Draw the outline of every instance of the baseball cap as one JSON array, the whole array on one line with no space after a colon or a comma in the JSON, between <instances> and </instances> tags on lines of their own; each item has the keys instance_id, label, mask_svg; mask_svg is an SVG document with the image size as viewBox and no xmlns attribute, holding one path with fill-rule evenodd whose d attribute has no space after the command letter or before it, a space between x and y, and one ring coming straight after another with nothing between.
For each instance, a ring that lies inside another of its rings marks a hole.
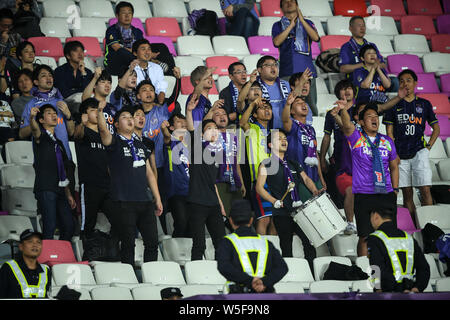
<instances>
[{"instance_id":1,"label":"baseball cap","mask_svg":"<svg viewBox=\"0 0 450 320\"><path fill-rule=\"evenodd\" d=\"M167 299L172 297L175 296L183 297L183 296L179 288L173 287L167 287L169 288L165 288L160 291L161 297L163 299Z\"/></svg>"},{"instance_id":2,"label":"baseball cap","mask_svg":"<svg viewBox=\"0 0 450 320\"><path fill-rule=\"evenodd\" d=\"M253 215L250 203L248 200L234 200L231 205L229 217L232 218L233 222L237 223L244 222L248 222L253 216Z\"/></svg>"},{"instance_id":3,"label":"baseball cap","mask_svg":"<svg viewBox=\"0 0 450 320\"><path fill-rule=\"evenodd\" d=\"M33 236L38 236L42 241L43 237L42 233L38 232L33 231L35 230L29 229L27 229L21 233L20 238L20 242L24 241Z\"/></svg>"}]
</instances>

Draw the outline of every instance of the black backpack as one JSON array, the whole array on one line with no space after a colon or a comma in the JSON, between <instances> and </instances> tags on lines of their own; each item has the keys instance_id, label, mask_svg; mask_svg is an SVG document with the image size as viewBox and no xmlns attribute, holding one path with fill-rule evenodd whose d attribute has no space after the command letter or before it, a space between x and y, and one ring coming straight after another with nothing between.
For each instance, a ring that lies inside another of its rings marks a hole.
<instances>
[{"instance_id":1,"label":"black backpack","mask_svg":"<svg viewBox=\"0 0 450 320\"><path fill-rule=\"evenodd\" d=\"M83 248L84 250L82 260L86 261L108 261L106 262L120 261L119 246L117 239L115 239L108 234L95 229L92 233L86 236L82 239L83 243Z\"/></svg>"},{"instance_id":2,"label":"black backpack","mask_svg":"<svg viewBox=\"0 0 450 320\"><path fill-rule=\"evenodd\" d=\"M328 268L324 275L323 280L341 280L345 281L358 280L365 280L370 277L359 267L355 265L350 266L338 263L331 261Z\"/></svg>"},{"instance_id":3,"label":"black backpack","mask_svg":"<svg viewBox=\"0 0 450 320\"><path fill-rule=\"evenodd\" d=\"M319 54L316 59L315 63L323 72L328 73L338 73L340 72L339 68L340 50L341 49L335 48L327 50L326 50Z\"/></svg>"},{"instance_id":4,"label":"black backpack","mask_svg":"<svg viewBox=\"0 0 450 320\"><path fill-rule=\"evenodd\" d=\"M195 29L197 35L207 35L211 37L211 38L215 36L220 34L220 32L218 24L218 18L216 12L208 10L206 10L206 12L201 16L197 19Z\"/></svg>"}]
</instances>

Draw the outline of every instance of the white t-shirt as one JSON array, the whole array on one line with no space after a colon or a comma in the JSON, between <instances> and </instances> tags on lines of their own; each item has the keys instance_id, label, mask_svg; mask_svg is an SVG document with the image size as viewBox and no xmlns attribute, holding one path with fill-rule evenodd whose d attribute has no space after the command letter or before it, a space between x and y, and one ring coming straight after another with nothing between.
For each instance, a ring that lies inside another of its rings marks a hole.
<instances>
[{"instance_id":1,"label":"white t-shirt","mask_svg":"<svg viewBox=\"0 0 450 320\"><path fill-rule=\"evenodd\" d=\"M7 101L0 100L0 114L2 114L4 112L10 112L12 116L6 116L0 115L0 127L11 127L11 122L12 124L15 120L12 109L11 108Z\"/></svg>"}]
</instances>

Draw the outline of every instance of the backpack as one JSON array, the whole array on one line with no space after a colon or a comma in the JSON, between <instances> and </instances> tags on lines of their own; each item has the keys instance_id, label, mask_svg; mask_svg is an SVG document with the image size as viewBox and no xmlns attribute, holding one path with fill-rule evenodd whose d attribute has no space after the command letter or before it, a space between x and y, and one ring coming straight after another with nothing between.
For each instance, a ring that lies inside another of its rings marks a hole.
<instances>
[{"instance_id":1,"label":"backpack","mask_svg":"<svg viewBox=\"0 0 450 320\"><path fill-rule=\"evenodd\" d=\"M345 281L358 280L365 280L370 277L359 267L355 265L350 266L338 263L331 261L327 270L324 274L323 280L341 280Z\"/></svg>"},{"instance_id":2,"label":"backpack","mask_svg":"<svg viewBox=\"0 0 450 320\"><path fill-rule=\"evenodd\" d=\"M211 37L211 38L215 36L220 34L218 23L218 18L216 12L204 9L199 10L193 10L191 14L188 15L188 20L191 26L195 31L197 35L207 35Z\"/></svg>"},{"instance_id":3,"label":"backpack","mask_svg":"<svg viewBox=\"0 0 450 320\"><path fill-rule=\"evenodd\" d=\"M316 59L315 63L323 72L328 73L338 73L340 72L339 67L340 53L340 49L336 48L326 50L319 54Z\"/></svg>"},{"instance_id":4,"label":"backpack","mask_svg":"<svg viewBox=\"0 0 450 320\"><path fill-rule=\"evenodd\" d=\"M94 261L106 261L110 262L115 261L120 261L119 246L118 241L106 233L102 232L98 230L94 230L91 234L82 239L83 243L83 248L84 250L82 260Z\"/></svg>"}]
</instances>

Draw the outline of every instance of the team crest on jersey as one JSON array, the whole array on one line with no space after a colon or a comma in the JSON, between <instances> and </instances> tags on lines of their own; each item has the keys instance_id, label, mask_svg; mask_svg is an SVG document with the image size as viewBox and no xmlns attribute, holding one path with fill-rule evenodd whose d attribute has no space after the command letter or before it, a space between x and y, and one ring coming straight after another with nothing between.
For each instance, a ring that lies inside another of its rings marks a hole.
<instances>
[{"instance_id":1,"label":"team crest on jersey","mask_svg":"<svg viewBox=\"0 0 450 320\"><path fill-rule=\"evenodd\" d=\"M422 113L423 112L423 108L419 105L420 106L416 106L416 112L418 113Z\"/></svg>"},{"instance_id":2,"label":"team crest on jersey","mask_svg":"<svg viewBox=\"0 0 450 320\"><path fill-rule=\"evenodd\" d=\"M158 119L155 117L153 117L150 122L151 122L152 127L153 126L156 126L158 122Z\"/></svg>"}]
</instances>

